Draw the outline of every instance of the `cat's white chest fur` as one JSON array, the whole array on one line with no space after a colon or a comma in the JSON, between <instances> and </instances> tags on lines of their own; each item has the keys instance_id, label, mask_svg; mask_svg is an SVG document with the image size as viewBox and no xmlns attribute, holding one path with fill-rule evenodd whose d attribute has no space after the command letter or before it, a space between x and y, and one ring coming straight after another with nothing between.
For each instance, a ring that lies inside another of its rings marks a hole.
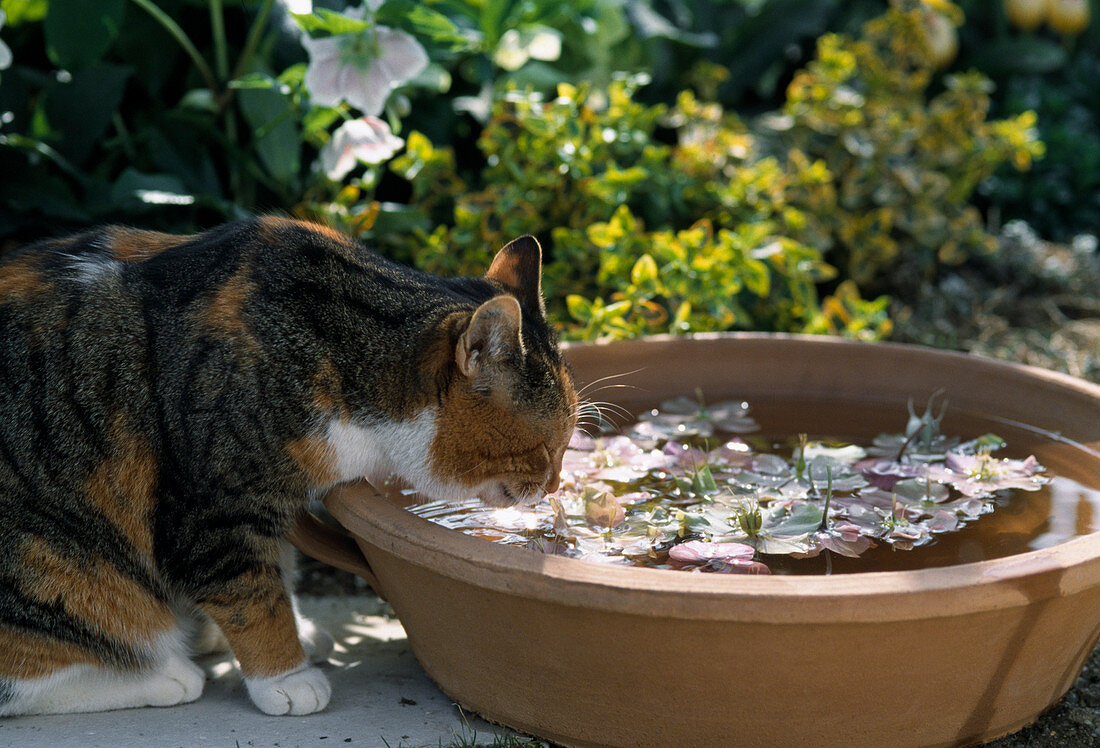
<instances>
[{"instance_id":1,"label":"cat's white chest fur","mask_svg":"<svg viewBox=\"0 0 1100 748\"><path fill-rule=\"evenodd\" d=\"M413 418L402 421L378 420L363 422L334 419L327 424L325 440L335 456L335 468L339 483L363 478L378 483L395 475L423 494L432 498L447 499L457 487L438 477L432 469L430 454L432 443L436 435L436 410L428 407Z\"/></svg>"}]
</instances>

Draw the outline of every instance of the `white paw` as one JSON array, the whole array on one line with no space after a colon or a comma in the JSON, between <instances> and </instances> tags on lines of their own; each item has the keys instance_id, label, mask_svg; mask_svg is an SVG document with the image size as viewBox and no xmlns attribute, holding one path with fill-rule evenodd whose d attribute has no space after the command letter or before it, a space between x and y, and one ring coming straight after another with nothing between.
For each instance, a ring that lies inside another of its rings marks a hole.
<instances>
[{"instance_id":1,"label":"white paw","mask_svg":"<svg viewBox=\"0 0 1100 748\"><path fill-rule=\"evenodd\" d=\"M319 711L327 705L331 694L331 688L327 678L318 668L302 664L299 668L281 675L268 678L246 678L245 682L250 696L257 707L266 714L277 715L303 715Z\"/></svg>"},{"instance_id":2,"label":"white paw","mask_svg":"<svg viewBox=\"0 0 1100 748\"><path fill-rule=\"evenodd\" d=\"M201 696L205 682L205 672L188 659L176 656L172 656L150 676L144 688L146 704L153 706L170 706L194 701Z\"/></svg>"},{"instance_id":3,"label":"white paw","mask_svg":"<svg viewBox=\"0 0 1100 748\"><path fill-rule=\"evenodd\" d=\"M310 619L299 618L297 624L300 641L308 661L315 664L325 662L333 651L334 645L334 640L328 633L318 628Z\"/></svg>"}]
</instances>

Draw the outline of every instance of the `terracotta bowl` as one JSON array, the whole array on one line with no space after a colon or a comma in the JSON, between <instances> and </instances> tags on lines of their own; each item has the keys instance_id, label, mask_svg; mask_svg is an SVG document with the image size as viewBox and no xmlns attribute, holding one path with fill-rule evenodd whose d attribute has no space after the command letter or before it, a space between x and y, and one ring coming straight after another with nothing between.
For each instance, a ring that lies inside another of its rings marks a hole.
<instances>
[{"instance_id":1,"label":"terracotta bowl","mask_svg":"<svg viewBox=\"0 0 1100 748\"><path fill-rule=\"evenodd\" d=\"M1007 734L1034 720L1070 688L1100 636L1100 535L1086 535L1052 547L999 559L929 569L820 576L733 576L602 565L501 546L446 529L413 515L364 483L336 489L325 502L356 543L304 521L295 538L307 553L362 574L395 609L423 668L458 704L495 722L569 746L687 746L748 745L881 746L973 744ZM635 412L698 388L707 400L746 398L766 432L780 430L839 433L897 431L910 397L919 403L941 388L950 402L948 423L989 424L1009 440L1024 440L1045 466L1094 488L1100 485L1100 387L1067 376L948 352L888 344L862 344L818 337L732 334L574 346L566 351L581 384L628 372L595 398L616 402Z\"/></svg>"}]
</instances>

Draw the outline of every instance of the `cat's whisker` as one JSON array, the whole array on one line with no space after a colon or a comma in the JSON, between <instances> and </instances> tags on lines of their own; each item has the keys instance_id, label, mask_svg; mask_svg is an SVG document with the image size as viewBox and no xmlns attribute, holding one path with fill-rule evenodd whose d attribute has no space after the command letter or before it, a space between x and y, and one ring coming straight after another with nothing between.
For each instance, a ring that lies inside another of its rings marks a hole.
<instances>
[{"instance_id":1,"label":"cat's whisker","mask_svg":"<svg viewBox=\"0 0 1100 748\"><path fill-rule=\"evenodd\" d=\"M456 477L460 477L468 474L478 470L481 466L485 465L488 460L483 460L466 471L464 471L456 474Z\"/></svg>"},{"instance_id":2,"label":"cat's whisker","mask_svg":"<svg viewBox=\"0 0 1100 748\"><path fill-rule=\"evenodd\" d=\"M617 404L603 401L588 401L595 409L601 419L609 422L613 422L615 418L622 419L629 419L634 416L629 410L624 407ZM608 414L615 417L609 419Z\"/></svg>"},{"instance_id":3,"label":"cat's whisker","mask_svg":"<svg viewBox=\"0 0 1100 748\"><path fill-rule=\"evenodd\" d=\"M595 380L583 386L577 393L578 397L582 396L592 387L596 385L609 380L628 376L642 372L644 367L632 371L608 375Z\"/></svg>"}]
</instances>

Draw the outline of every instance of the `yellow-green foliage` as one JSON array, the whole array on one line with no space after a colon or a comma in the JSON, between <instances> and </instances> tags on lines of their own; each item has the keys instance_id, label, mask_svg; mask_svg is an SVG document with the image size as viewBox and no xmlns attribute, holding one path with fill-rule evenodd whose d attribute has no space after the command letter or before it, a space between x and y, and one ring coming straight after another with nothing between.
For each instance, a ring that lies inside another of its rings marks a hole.
<instances>
[{"instance_id":1,"label":"yellow-green foliage","mask_svg":"<svg viewBox=\"0 0 1100 748\"><path fill-rule=\"evenodd\" d=\"M788 223L806 224L787 203L788 186L814 180L802 174L788 175L770 158L735 170L724 192L729 210L714 210L715 175L690 163L683 146L660 143L654 135L668 113L663 107L641 105L632 99L637 81L623 79L600 91L561 85L557 97L549 101L515 90L497 101L478 143L487 163L480 176L480 188L468 188L455 175L454 156L446 149L436 149L420 134L410 134L408 151L394 166L414 184L414 200L434 211L441 226L405 242L400 252L431 272L474 273L482 269L496 247L519 233L539 233L547 248L544 288L550 301L550 313L570 337L624 337L648 333L740 329L804 331L824 324L816 284L836 274L815 249L789 236ZM855 307L856 321L836 328L836 333L878 338L888 330L884 298L876 307Z\"/></svg>"},{"instance_id":2,"label":"yellow-green foliage","mask_svg":"<svg viewBox=\"0 0 1100 748\"><path fill-rule=\"evenodd\" d=\"M1034 112L999 121L988 121L990 82L976 71L945 77L941 92L928 96L934 69L926 49L925 4L907 0L865 25L860 39L829 33L818 40L816 59L791 81L782 114L769 120L779 147L823 163L830 174L836 200L831 209L820 199L806 212L816 236L824 236L832 260L845 269L846 275L862 286L904 273L917 280L932 275L937 263L959 263L972 253L990 250L995 246L969 200L976 186L1007 159L1023 170L1043 151L1036 137Z\"/></svg>"},{"instance_id":3,"label":"yellow-green foliage","mask_svg":"<svg viewBox=\"0 0 1100 748\"><path fill-rule=\"evenodd\" d=\"M993 245L969 199L977 184L1007 159L1024 168L1041 151L1028 116L988 122L988 83L976 72L946 78L943 90L928 99L933 73L926 55L920 3L901 0L890 12L866 25L859 39L830 34L819 40L816 59L791 82L785 107L752 126L685 91L671 108L642 105L633 98L640 79L618 79L605 89L561 85L552 101L514 88L497 98L478 144L486 165L470 185L458 178L453 154L411 133L407 153L393 163L396 171L412 181L415 204L430 212L436 230L396 238L398 252L430 271L477 273L501 244L519 233L537 233L547 246L545 285L555 319L571 337L629 336L647 333L737 329L823 332L874 339L890 332L886 298L864 300L858 288L897 287L932 276L938 264L954 262ZM819 300L818 285L836 277L836 265L844 271L833 295Z\"/></svg>"}]
</instances>

